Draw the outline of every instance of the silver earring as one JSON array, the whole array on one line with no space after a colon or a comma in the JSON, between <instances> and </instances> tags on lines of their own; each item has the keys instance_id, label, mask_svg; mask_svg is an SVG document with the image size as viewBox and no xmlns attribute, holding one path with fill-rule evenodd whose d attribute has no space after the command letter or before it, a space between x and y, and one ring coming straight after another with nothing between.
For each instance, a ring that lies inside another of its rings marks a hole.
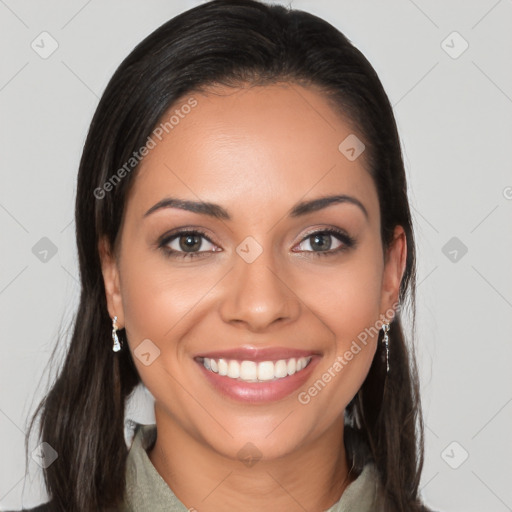
<instances>
[{"instance_id":1,"label":"silver earring","mask_svg":"<svg viewBox=\"0 0 512 512\"><path fill-rule=\"evenodd\" d=\"M382 328L384 332L383 343L385 344L386 354L386 363L387 373L389 373L389 341L388 332L390 328L390 324L388 323L384 323L382 327Z\"/></svg>"},{"instance_id":2,"label":"silver earring","mask_svg":"<svg viewBox=\"0 0 512 512\"><path fill-rule=\"evenodd\" d=\"M117 334L117 326L116 324L117 320L117 316L113 316L115 317L112 320L112 335L113 345L112 349L115 353L120 351L122 347Z\"/></svg>"}]
</instances>

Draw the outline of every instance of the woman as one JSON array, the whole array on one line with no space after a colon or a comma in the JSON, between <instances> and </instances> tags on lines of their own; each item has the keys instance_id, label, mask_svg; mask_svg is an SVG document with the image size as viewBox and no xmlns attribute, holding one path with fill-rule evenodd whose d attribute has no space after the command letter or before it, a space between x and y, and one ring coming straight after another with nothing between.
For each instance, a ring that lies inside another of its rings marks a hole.
<instances>
[{"instance_id":1,"label":"woman","mask_svg":"<svg viewBox=\"0 0 512 512\"><path fill-rule=\"evenodd\" d=\"M400 144L390 103L372 66L336 28L311 14L248 0L214 0L172 18L139 44L119 67L103 94L92 122L79 168L76 207L76 227L82 291L69 351L59 376L39 408L41 439L59 455L45 465L45 481L52 501L39 510L78 511L118 510L277 511L424 511L418 491L423 461L423 432L417 370L402 331L399 306L409 299L414 322L415 248ZM137 425L128 449L124 439L125 401L140 382L154 395L156 426Z\"/></svg>"}]
</instances>

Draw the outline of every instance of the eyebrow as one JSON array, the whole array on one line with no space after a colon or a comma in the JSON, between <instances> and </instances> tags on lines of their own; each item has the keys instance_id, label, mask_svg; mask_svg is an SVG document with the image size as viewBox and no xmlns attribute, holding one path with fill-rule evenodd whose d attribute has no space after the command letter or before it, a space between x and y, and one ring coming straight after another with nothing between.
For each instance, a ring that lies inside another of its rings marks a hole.
<instances>
[{"instance_id":1,"label":"eyebrow","mask_svg":"<svg viewBox=\"0 0 512 512\"><path fill-rule=\"evenodd\" d=\"M179 198L166 197L151 207L143 216L146 217L158 210L168 208L175 208L184 210L199 214L207 215L211 217L223 220L231 220L231 217L227 210L219 205L212 203L178 199ZM364 205L357 198L347 195L330 195L307 201L300 202L293 206L287 214L291 217L299 217L325 208L332 205L346 203L355 205L362 211L368 220L368 213Z\"/></svg>"}]
</instances>

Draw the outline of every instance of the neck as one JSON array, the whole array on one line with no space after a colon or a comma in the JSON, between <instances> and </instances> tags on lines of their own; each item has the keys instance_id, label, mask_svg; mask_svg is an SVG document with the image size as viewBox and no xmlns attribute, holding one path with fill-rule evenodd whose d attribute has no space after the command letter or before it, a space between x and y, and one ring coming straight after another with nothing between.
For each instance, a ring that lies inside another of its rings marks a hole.
<instances>
[{"instance_id":1,"label":"neck","mask_svg":"<svg viewBox=\"0 0 512 512\"><path fill-rule=\"evenodd\" d=\"M343 440L343 415L329 430L313 441L304 444L294 452L273 460L263 459L254 463L243 464L240 460L224 456L205 443L192 436L156 405L155 412L157 427L157 440L148 455L153 465L180 501L191 510L210 512L222 510L242 510L249 512L268 510L275 512L287 512L294 510L325 511L337 502L346 488L356 478L350 471Z\"/></svg>"}]
</instances>

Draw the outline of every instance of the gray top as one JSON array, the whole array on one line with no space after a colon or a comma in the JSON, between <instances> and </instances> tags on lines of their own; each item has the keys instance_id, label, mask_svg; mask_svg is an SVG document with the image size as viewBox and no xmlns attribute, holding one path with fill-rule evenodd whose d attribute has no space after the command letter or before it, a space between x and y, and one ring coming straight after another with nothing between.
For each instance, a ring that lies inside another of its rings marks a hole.
<instances>
[{"instance_id":1,"label":"gray top","mask_svg":"<svg viewBox=\"0 0 512 512\"><path fill-rule=\"evenodd\" d=\"M145 511L158 512L191 512L188 508L177 498L150 461L146 450L152 446L156 438L156 425L138 425L128 455L126 471L126 497L124 505L121 510L125 512L141 512ZM378 497L380 485L377 471L373 462L367 461L358 477L345 489L339 501L325 512L374 512L378 510Z\"/></svg>"}]
</instances>

